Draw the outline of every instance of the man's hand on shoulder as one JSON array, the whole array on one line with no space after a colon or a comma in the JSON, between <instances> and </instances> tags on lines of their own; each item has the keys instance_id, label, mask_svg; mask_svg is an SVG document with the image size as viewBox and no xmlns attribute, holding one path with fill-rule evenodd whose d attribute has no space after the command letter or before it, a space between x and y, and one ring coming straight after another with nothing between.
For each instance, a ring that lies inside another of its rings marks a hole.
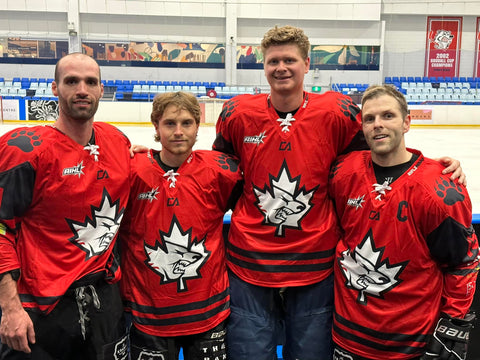
<instances>
[{"instance_id":1,"label":"man's hand on shoulder","mask_svg":"<svg viewBox=\"0 0 480 360\"><path fill-rule=\"evenodd\" d=\"M452 173L450 177L451 180L454 180L458 178L458 183L459 183L465 186L467 185L466 175L463 171L460 164L460 161L452 158L450 157L444 156L444 157L433 159L441 163L445 168L442 172L442 174L447 174Z\"/></svg>"}]
</instances>

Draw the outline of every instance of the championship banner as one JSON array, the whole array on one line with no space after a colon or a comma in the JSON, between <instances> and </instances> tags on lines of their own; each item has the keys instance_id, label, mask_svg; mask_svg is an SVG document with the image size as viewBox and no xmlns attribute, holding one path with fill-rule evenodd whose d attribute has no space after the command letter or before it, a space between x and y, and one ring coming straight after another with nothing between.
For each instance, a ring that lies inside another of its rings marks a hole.
<instances>
[{"instance_id":1,"label":"championship banner","mask_svg":"<svg viewBox=\"0 0 480 360\"><path fill-rule=\"evenodd\" d=\"M480 17L477 17L476 35L475 54L475 60L474 67L475 65L474 73L474 77L480 77Z\"/></svg>"},{"instance_id":2,"label":"championship banner","mask_svg":"<svg viewBox=\"0 0 480 360\"><path fill-rule=\"evenodd\" d=\"M460 56L462 28L462 17L428 17L427 22L426 56L425 67L425 76L430 77L453 77L458 76Z\"/></svg>"}]
</instances>

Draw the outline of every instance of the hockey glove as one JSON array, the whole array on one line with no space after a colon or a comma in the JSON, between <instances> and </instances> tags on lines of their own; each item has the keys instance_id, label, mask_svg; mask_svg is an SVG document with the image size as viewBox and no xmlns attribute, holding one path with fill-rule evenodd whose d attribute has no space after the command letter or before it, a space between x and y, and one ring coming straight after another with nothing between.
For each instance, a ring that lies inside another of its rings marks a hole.
<instances>
[{"instance_id":1,"label":"hockey glove","mask_svg":"<svg viewBox=\"0 0 480 360\"><path fill-rule=\"evenodd\" d=\"M467 342L468 344L470 330L473 328L475 317L475 313L468 313L464 319L454 318L444 314L439 320L435 330L427 346L427 350L422 358L424 360L465 360L467 353Z\"/></svg>"}]
</instances>

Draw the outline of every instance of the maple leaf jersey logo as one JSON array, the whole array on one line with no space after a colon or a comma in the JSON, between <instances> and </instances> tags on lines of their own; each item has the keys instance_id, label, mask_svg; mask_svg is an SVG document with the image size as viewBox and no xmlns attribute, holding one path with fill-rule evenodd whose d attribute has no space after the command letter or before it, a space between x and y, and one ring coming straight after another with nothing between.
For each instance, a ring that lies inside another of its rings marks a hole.
<instances>
[{"instance_id":1,"label":"maple leaf jersey logo","mask_svg":"<svg viewBox=\"0 0 480 360\"><path fill-rule=\"evenodd\" d=\"M71 219L66 219L74 235L74 236L68 240L78 247L86 253L86 260L96 256L102 255L110 246L117 233L125 208L119 209L119 198L114 203L108 193L104 188L100 207L91 206L91 219L87 216L83 222L78 222Z\"/></svg>"},{"instance_id":2,"label":"maple leaf jersey logo","mask_svg":"<svg viewBox=\"0 0 480 360\"><path fill-rule=\"evenodd\" d=\"M338 259L339 266L346 280L345 285L349 288L358 291L357 303L367 305L367 295L373 296L379 298L383 298L383 294L397 286L402 281L399 276L408 263L408 261L390 266L388 259L382 260L384 248L377 249L376 250L371 229L367 234L360 244L355 248L353 252L349 249L342 252L342 257Z\"/></svg>"},{"instance_id":3,"label":"maple leaf jersey logo","mask_svg":"<svg viewBox=\"0 0 480 360\"><path fill-rule=\"evenodd\" d=\"M256 206L261 211L264 216L264 221L263 223L277 228L275 234L277 236L284 236L285 228L301 229L300 222L312 207L311 200L316 188L306 192L304 186L299 190L300 176L292 178L287 167L286 162L284 162L277 177L270 176L270 184L261 189L254 185L254 192L257 199Z\"/></svg>"},{"instance_id":4,"label":"maple leaf jersey logo","mask_svg":"<svg viewBox=\"0 0 480 360\"><path fill-rule=\"evenodd\" d=\"M164 233L160 230L161 243L157 240L153 247L145 243L144 248L147 258L145 262L148 267L161 276L161 284L165 284L173 282L177 282L177 291L182 292L187 291L187 280L201 277L199 270L210 256L210 252L205 249L205 239L199 241L192 241L191 236L192 228L184 232L175 216L174 216L168 233Z\"/></svg>"}]
</instances>

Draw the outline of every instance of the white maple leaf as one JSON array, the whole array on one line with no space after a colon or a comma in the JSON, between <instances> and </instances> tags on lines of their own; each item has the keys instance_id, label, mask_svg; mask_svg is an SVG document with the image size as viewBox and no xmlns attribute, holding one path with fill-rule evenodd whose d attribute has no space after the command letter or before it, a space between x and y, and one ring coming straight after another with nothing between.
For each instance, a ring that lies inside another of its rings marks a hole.
<instances>
[{"instance_id":1,"label":"white maple leaf","mask_svg":"<svg viewBox=\"0 0 480 360\"><path fill-rule=\"evenodd\" d=\"M359 292L357 300L360 304L367 304L367 294L378 298L382 298L384 293L395 287L402 281L399 276L408 262L406 262L394 265L390 265L388 259L382 260L384 248L376 249L374 243L371 229L353 252L349 249L342 252L342 256L339 260L339 264L346 280L346 286Z\"/></svg>"},{"instance_id":2,"label":"white maple leaf","mask_svg":"<svg viewBox=\"0 0 480 360\"><path fill-rule=\"evenodd\" d=\"M177 282L177 287L178 291L187 291L187 287L186 280L201 277L199 270L209 257L210 252L205 249L205 238L198 242L191 241L191 229L185 232L183 232L176 218L174 216L169 233L164 233L160 232L162 240L161 242L156 242L154 246L150 246L145 243L144 247L147 258L146 262L148 266L162 277L161 283Z\"/></svg>"}]
</instances>

